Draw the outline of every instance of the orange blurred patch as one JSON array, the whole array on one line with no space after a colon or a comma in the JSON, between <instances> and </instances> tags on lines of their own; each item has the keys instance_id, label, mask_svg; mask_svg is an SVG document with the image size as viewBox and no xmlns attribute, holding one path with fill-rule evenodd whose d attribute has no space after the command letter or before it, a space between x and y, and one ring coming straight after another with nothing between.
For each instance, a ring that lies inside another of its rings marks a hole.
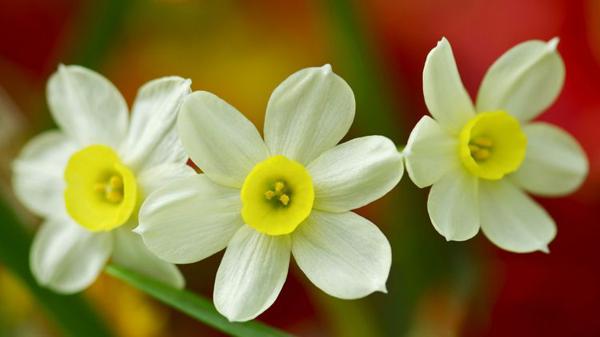
<instances>
[{"instance_id":1,"label":"orange blurred patch","mask_svg":"<svg viewBox=\"0 0 600 337\"><path fill-rule=\"evenodd\" d=\"M156 337L169 336L168 332L169 314L168 310L164 308L143 293L119 281L102 274L97 281L86 291L86 294L100 310L101 314L105 316L110 325L119 336L128 337Z\"/></svg>"}]
</instances>

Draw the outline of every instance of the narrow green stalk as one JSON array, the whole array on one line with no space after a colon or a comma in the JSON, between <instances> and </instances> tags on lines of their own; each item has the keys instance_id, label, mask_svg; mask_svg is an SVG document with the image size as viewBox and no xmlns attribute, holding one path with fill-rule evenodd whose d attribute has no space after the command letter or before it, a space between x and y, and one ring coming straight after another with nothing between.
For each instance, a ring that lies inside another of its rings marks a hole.
<instances>
[{"instance_id":1,"label":"narrow green stalk","mask_svg":"<svg viewBox=\"0 0 600 337\"><path fill-rule=\"evenodd\" d=\"M395 99L403 93L393 91L381 66L375 46L369 44L369 40L365 36L365 32L359 21L356 5L358 1L340 0L326 0L323 7L331 21L331 40L334 46L335 57L336 61L334 65L341 65L341 73L353 89L356 98L357 112L355 117L356 125L363 134L380 134L397 140L397 136L402 134L402 114L398 113L401 108L402 99Z\"/></svg>"},{"instance_id":2,"label":"narrow green stalk","mask_svg":"<svg viewBox=\"0 0 600 337\"><path fill-rule=\"evenodd\" d=\"M32 240L30 235L20 223L15 215L5 202L0 199L0 262L11 271L27 286L31 293L54 321L65 336L78 337L84 336L89 337L110 337L112 334L97 315L87 301L78 295L59 295L38 285L29 269L29 249ZM11 305L11 303L4 303L1 305Z\"/></svg>"},{"instance_id":3,"label":"narrow green stalk","mask_svg":"<svg viewBox=\"0 0 600 337\"><path fill-rule=\"evenodd\" d=\"M232 336L241 337L291 337L291 335L284 332L255 321L240 323L230 322L224 317L216 311L211 301L189 291L176 289L159 282L114 265L109 265L106 269L107 273L121 280L146 293L164 303L216 329Z\"/></svg>"},{"instance_id":4,"label":"narrow green stalk","mask_svg":"<svg viewBox=\"0 0 600 337\"><path fill-rule=\"evenodd\" d=\"M85 13L83 20L84 27L77 38L78 42L74 45L78 46L70 59L79 65L96 70L100 67L111 47L119 37L127 18L135 4L136 0L105 0L101 1L87 1Z\"/></svg>"}]
</instances>

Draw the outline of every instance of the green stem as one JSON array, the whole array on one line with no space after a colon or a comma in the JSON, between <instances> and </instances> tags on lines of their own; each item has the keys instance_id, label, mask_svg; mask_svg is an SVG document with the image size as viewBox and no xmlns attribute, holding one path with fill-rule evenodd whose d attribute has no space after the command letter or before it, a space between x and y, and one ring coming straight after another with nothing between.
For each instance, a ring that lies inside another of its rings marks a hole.
<instances>
[{"instance_id":1,"label":"green stem","mask_svg":"<svg viewBox=\"0 0 600 337\"><path fill-rule=\"evenodd\" d=\"M104 0L102 1L88 1L85 13L82 17L82 26L85 27L77 38L79 41L74 45L81 46L74 51L71 58L76 64L97 70L105 59L111 45L115 44L119 37L127 18L135 4L136 0Z\"/></svg>"},{"instance_id":2,"label":"green stem","mask_svg":"<svg viewBox=\"0 0 600 337\"><path fill-rule=\"evenodd\" d=\"M38 285L29 269L29 249L32 240L30 235L20 223L15 215L2 199L0 201L0 262L10 270L27 286L31 293L63 332L65 336L79 337L83 336L90 337L108 337L113 335L97 315L87 301L78 295L59 295ZM8 303L3 305L12 305Z\"/></svg>"},{"instance_id":3,"label":"green stem","mask_svg":"<svg viewBox=\"0 0 600 337\"><path fill-rule=\"evenodd\" d=\"M401 109L402 99L396 99L401 93L393 92L391 87L379 65L381 64L375 46L369 44L369 40L365 36L365 32L359 21L356 9L356 1L340 0L326 0L324 7L332 22L331 41L334 41L334 51L336 55L336 64L340 65L343 71L343 77L347 79L353 90L356 97L357 111L355 118L356 126L360 128L361 133L372 134L380 134L394 139L403 132L402 128L401 114L396 113Z\"/></svg>"},{"instance_id":4,"label":"green stem","mask_svg":"<svg viewBox=\"0 0 600 337\"><path fill-rule=\"evenodd\" d=\"M220 331L228 334L232 336L243 337L288 337L292 336L284 332L255 321L240 323L230 322L220 314L216 310L210 301L186 290L181 290L170 287L159 282L114 265L109 265L106 269L107 273L119 279L148 294L162 302Z\"/></svg>"}]
</instances>

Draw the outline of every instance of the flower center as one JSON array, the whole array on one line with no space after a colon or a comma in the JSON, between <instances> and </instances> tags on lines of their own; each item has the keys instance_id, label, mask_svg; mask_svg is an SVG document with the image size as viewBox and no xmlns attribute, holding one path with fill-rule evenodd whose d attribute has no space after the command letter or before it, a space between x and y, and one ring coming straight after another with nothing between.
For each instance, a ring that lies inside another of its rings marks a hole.
<instances>
[{"instance_id":1,"label":"flower center","mask_svg":"<svg viewBox=\"0 0 600 337\"><path fill-rule=\"evenodd\" d=\"M275 202L276 205L288 206L290 199L285 183L281 181L276 181L272 189L267 190L264 194L266 199Z\"/></svg>"},{"instance_id":2,"label":"flower center","mask_svg":"<svg viewBox=\"0 0 600 337\"><path fill-rule=\"evenodd\" d=\"M64 193L65 203L68 214L80 225L91 231L108 231L116 228L127 222L137 207L138 189L134 176L130 170L121 163L117 154L109 147L102 145L91 145L73 154L67 164L64 175L66 186Z\"/></svg>"},{"instance_id":3,"label":"flower center","mask_svg":"<svg viewBox=\"0 0 600 337\"><path fill-rule=\"evenodd\" d=\"M459 155L463 164L469 172L483 179L494 180L500 179L505 175L518 169L525 157L527 139L521 128L518 120L504 111L478 113L464 126L459 135Z\"/></svg>"},{"instance_id":4,"label":"flower center","mask_svg":"<svg viewBox=\"0 0 600 337\"><path fill-rule=\"evenodd\" d=\"M121 176L117 174L113 174L108 180L104 182L99 182L94 185L94 190L99 193L108 201L112 203L120 203L123 199L123 180Z\"/></svg>"},{"instance_id":5,"label":"flower center","mask_svg":"<svg viewBox=\"0 0 600 337\"><path fill-rule=\"evenodd\" d=\"M311 177L305 167L299 163L278 154L257 164L247 176L241 189L242 211L242 216L246 224L265 234L274 235L281 235L293 232L310 214L314 201L314 190Z\"/></svg>"}]
</instances>

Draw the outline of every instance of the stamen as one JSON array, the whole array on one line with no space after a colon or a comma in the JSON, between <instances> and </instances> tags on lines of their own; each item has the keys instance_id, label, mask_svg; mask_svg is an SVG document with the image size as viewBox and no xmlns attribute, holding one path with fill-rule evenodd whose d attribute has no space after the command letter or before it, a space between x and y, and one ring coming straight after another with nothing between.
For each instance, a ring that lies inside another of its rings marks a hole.
<instances>
[{"instance_id":1,"label":"stamen","mask_svg":"<svg viewBox=\"0 0 600 337\"><path fill-rule=\"evenodd\" d=\"M493 147L493 141L489 138L481 136L474 138L470 141L468 146L472 157L477 161L482 161L486 160L491 157L491 151Z\"/></svg>"},{"instance_id":2,"label":"stamen","mask_svg":"<svg viewBox=\"0 0 600 337\"><path fill-rule=\"evenodd\" d=\"M493 142L490 138L484 137L478 137L474 139L471 142L481 147L489 148L493 146Z\"/></svg>"},{"instance_id":3,"label":"stamen","mask_svg":"<svg viewBox=\"0 0 600 337\"><path fill-rule=\"evenodd\" d=\"M476 151L472 152L472 156L477 160L479 161L487 159L491 156L491 152L487 149L483 149L483 148Z\"/></svg>"},{"instance_id":4,"label":"stamen","mask_svg":"<svg viewBox=\"0 0 600 337\"><path fill-rule=\"evenodd\" d=\"M284 192L286 192L286 184L281 181L277 181L274 185L274 190L267 190L264 194L265 198L270 201L271 200L276 197L279 202L284 206L288 205L290 201L290 196Z\"/></svg>"},{"instance_id":5,"label":"stamen","mask_svg":"<svg viewBox=\"0 0 600 337\"><path fill-rule=\"evenodd\" d=\"M275 192L279 193L282 192L285 187L285 184L283 182L279 181L275 183Z\"/></svg>"},{"instance_id":6,"label":"stamen","mask_svg":"<svg viewBox=\"0 0 600 337\"><path fill-rule=\"evenodd\" d=\"M120 203L123 199L123 181L121 177L117 175L114 175L109 178L107 182L103 183L96 183L93 188L95 192L101 193L106 200L112 203Z\"/></svg>"},{"instance_id":7,"label":"stamen","mask_svg":"<svg viewBox=\"0 0 600 337\"><path fill-rule=\"evenodd\" d=\"M120 202L123 198L123 196L120 192L114 191L109 191L111 192L107 192L105 196L107 200L111 202L116 203Z\"/></svg>"},{"instance_id":8,"label":"stamen","mask_svg":"<svg viewBox=\"0 0 600 337\"><path fill-rule=\"evenodd\" d=\"M471 144L469 144L469 148L471 153L478 151L480 148L479 146Z\"/></svg>"},{"instance_id":9,"label":"stamen","mask_svg":"<svg viewBox=\"0 0 600 337\"><path fill-rule=\"evenodd\" d=\"M114 175L110 178L109 184L110 182L110 186L114 189L119 189L123 187L123 182L121 177Z\"/></svg>"},{"instance_id":10,"label":"stamen","mask_svg":"<svg viewBox=\"0 0 600 337\"><path fill-rule=\"evenodd\" d=\"M279 197L279 201L285 206L287 206L290 200L290 197L286 194L284 194Z\"/></svg>"}]
</instances>

